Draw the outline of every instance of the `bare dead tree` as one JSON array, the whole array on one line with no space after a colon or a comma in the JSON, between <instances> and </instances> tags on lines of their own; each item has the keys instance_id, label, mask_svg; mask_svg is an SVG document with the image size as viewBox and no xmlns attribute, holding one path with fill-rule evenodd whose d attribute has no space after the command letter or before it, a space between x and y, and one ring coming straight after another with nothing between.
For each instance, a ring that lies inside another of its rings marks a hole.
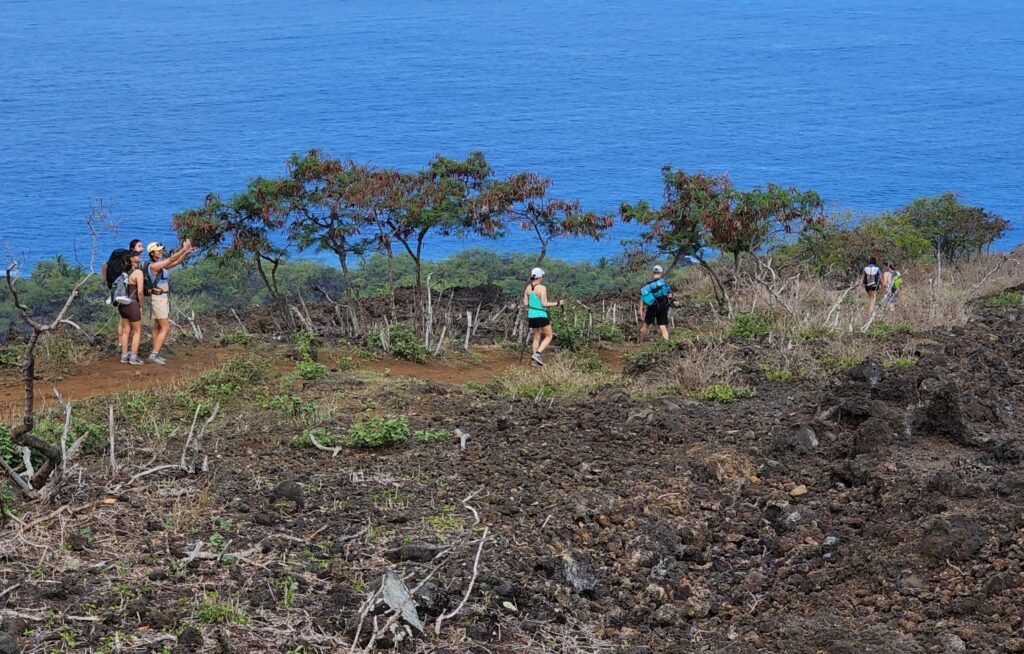
<instances>
[{"instance_id":1,"label":"bare dead tree","mask_svg":"<svg viewBox=\"0 0 1024 654\"><path fill-rule=\"evenodd\" d=\"M85 285L94 275L95 260L101 228L110 224L109 212L100 203L94 205L92 211L85 221L92 240L92 251L88 272L74 286L60 310L48 322L33 317L31 310L22 300L16 285L18 262L14 260L6 269L5 278L15 306L19 312L24 323L32 330L20 364L24 393L23 415L20 423L12 428L11 437L13 442L43 455L45 460L38 470L33 472L27 481L5 464L3 468L26 497L38 497L37 492L45 486L55 470L62 467L65 457L64 449L32 434L35 427L35 350L43 334L57 331L66 326L79 327L67 315ZM65 410L70 411L70 404Z\"/></svg>"}]
</instances>

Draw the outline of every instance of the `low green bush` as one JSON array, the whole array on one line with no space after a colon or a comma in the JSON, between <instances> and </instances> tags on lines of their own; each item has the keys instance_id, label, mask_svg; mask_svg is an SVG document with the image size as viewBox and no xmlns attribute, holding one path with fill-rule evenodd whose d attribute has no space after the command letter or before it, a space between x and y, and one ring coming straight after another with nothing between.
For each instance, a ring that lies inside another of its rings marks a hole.
<instances>
[{"instance_id":1,"label":"low green bush","mask_svg":"<svg viewBox=\"0 0 1024 654\"><path fill-rule=\"evenodd\" d=\"M715 384L698 390L693 394L697 399L705 401L711 401L723 403L742 398L747 398L756 396L756 392L752 389L741 387L737 387L725 384Z\"/></svg>"},{"instance_id":2,"label":"low green bush","mask_svg":"<svg viewBox=\"0 0 1024 654\"><path fill-rule=\"evenodd\" d=\"M423 443L434 443L446 441L451 438L452 434L449 430L441 429L432 429L428 430L420 430L413 433L413 438L416 442Z\"/></svg>"},{"instance_id":3,"label":"low green bush","mask_svg":"<svg viewBox=\"0 0 1024 654\"><path fill-rule=\"evenodd\" d=\"M317 442L326 447L335 447L345 443L345 439L343 435L334 434L325 428L320 427L305 430L291 441L291 445L295 447L315 447L312 440L315 438Z\"/></svg>"},{"instance_id":4,"label":"low green bush","mask_svg":"<svg viewBox=\"0 0 1024 654\"><path fill-rule=\"evenodd\" d=\"M771 322L770 317L764 314L756 312L748 312L737 315L724 334L725 337L745 341L756 340L767 336L771 331Z\"/></svg>"},{"instance_id":5,"label":"low green bush","mask_svg":"<svg viewBox=\"0 0 1024 654\"><path fill-rule=\"evenodd\" d=\"M306 360L296 363L296 371L301 379L308 380L316 380L324 378L327 373L327 368L322 364L309 360Z\"/></svg>"},{"instance_id":6,"label":"low green bush","mask_svg":"<svg viewBox=\"0 0 1024 654\"><path fill-rule=\"evenodd\" d=\"M622 331L617 325L606 322L600 322L594 326L593 333L598 340L603 342L618 343L624 341L624 335Z\"/></svg>"},{"instance_id":7,"label":"low green bush","mask_svg":"<svg viewBox=\"0 0 1024 654\"><path fill-rule=\"evenodd\" d=\"M392 417L375 417L355 424L350 427L346 436L346 442L350 447L359 448L370 448L403 443L409 438L409 427L406 418L401 416Z\"/></svg>"},{"instance_id":8,"label":"low green bush","mask_svg":"<svg viewBox=\"0 0 1024 654\"><path fill-rule=\"evenodd\" d=\"M982 301L982 305L988 308L1008 308L1019 307L1022 302L1022 294L1017 292L1009 291L1004 291L1000 293L986 298Z\"/></svg>"},{"instance_id":9,"label":"low green bush","mask_svg":"<svg viewBox=\"0 0 1024 654\"><path fill-rule=\"evenodd\" d=\"M792 378L792 374L788 371L783 369L777 369L766 366L765 371L766 378L770 381L781 383L789 382Z\"/></svg>"},{"instance_id":10,"label":"low green bush","mask_svg":"<svg viewBox=\"0 0 1024 654\"><path fill-rule=\"evenodd\" d=\"M391 354L397 358L421 364L426 362L428 355L426 348L414 332L404 325L391 325L387 331ZM384 351L384 344L382 338L382 328L369 333L366 339L366 345L373 350Z\"/></svg>"},{"instance_id":11,"label":"low green bush","mask_svg":"<svg viewBox=\"0 0 1024 654\"><path fill-rule=\"evenodd\" d=\"M237 330L231 334L224 336L221 342L225 345L238 345L248 347L252 346L255 342L257 338L252 334L241 330Z\"/></svg>"}]
</instances>

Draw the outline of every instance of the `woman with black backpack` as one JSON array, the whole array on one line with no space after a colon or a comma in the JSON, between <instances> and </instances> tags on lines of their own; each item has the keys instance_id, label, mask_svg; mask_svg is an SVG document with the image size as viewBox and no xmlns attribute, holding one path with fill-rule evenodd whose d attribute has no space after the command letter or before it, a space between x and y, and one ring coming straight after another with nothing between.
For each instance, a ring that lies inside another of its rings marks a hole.
<instances>
[{"instance_id":1,"label":"woman with black backpack","mask_svg":"<svg viewBox=\"0 0 1024 654\"><path fill-rule=\"evenodd\" d=\"M878 291L881 285L881 280L882 270L877 264L876 257L870 257L867 265L862 272L862 281L867 295L868 309L868 315L873 314Z\"/></svg>"},{"instance_id":2,"label":"woman with black backpack","mask_svg":"<svg viewBox=\"0 0 1024 654\"><path fill-rule=\"evenodd\" d=\"M121 348L120 362L134 365L144 365L143 361L138 355L141 338L141 330L142 310L141 303L144 293L144 279L140 264L142 254L141 250L134 250L128 254L128 265L124 272L128 274L127 287L127 296L130 301L126 304L118 304L117 308L121 318L118 331Z\"/></svg>"}]
</instances>

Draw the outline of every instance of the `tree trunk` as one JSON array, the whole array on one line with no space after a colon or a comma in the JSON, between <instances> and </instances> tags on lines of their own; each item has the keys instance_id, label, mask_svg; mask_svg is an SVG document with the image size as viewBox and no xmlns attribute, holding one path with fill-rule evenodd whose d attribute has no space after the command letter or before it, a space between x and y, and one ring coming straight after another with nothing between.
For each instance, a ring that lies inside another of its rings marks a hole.
<instances>
[{"instance_id":1,"label":"tree trunk","mask_svg":"<svg viewBox=\"0 0 1024 654\"><path fill-rule=\"evenodd\" d=\"M393 248L390 240L385 241L385 247L387 259L387 279L390 305L390 309L392 316L392 320L397 321L397 314L395 290L394 279L394 257Z\"/></svg>"},{"instance_id":2,"label":"tree trunk","mask_svg":"<svg viewBox=\"0 0 1024 654\"><path fill-rule=\"evenodd\" d=\"M360 326L357 311L356 302L353 291L350 272L347 263L347 253L340 250L337 254L343 274L343 278L345 285L345 294L346 304L349 311L349 315L353 330L353 336L358 336L360 330Z\"/></svg>"},{"instance_id":3,"label":"tree trunk","mask_svg":"<svg viewBox=\"0 0 1024 654\"><path fill-rule=\"evenodd\" d=\"M698 255L697 258L699 263L708 273L714 281L716 289L716 299L719 303L720 309L728 309L728 293L711 266L707 262L703 257Z\"/></svg>"},{"instance_id":4,"label":"tree trunk","mask_svg":"<svg viewBox=\"0 0 1024 654\"><path fill-rule=\"evenodd\" d=\"M15 427L11 433L11 438L14 443L41 452L46 460L30 481L31 486L37 490L43 487L50 475L62 461L62 454L59 447L35 436L31 433L34 428L34 387L35 357L34 352L40 337L40 331L33 331L26 348L21 365L24 390L25 394L24 403L24 414L21 424Z\"/></svg>"}]
</instances>

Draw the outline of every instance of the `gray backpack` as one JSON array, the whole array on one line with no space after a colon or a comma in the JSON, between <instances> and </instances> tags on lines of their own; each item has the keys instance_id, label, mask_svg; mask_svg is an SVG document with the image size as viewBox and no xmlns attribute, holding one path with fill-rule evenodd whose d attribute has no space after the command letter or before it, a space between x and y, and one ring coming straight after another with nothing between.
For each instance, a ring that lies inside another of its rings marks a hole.
<instances>
[{"instance_id":1,"label":"gray backpack","mask_svg":"<svg viewBox=\"0 0 1024 654\"><path fill-rule=\"evenodd\" d=\"M112 287L112 302L116 305L127 305L132 303L132 300L129 296L130 287L129 282L129 274L122 272L116 279Z\"/></svg>"}]
</instances>

